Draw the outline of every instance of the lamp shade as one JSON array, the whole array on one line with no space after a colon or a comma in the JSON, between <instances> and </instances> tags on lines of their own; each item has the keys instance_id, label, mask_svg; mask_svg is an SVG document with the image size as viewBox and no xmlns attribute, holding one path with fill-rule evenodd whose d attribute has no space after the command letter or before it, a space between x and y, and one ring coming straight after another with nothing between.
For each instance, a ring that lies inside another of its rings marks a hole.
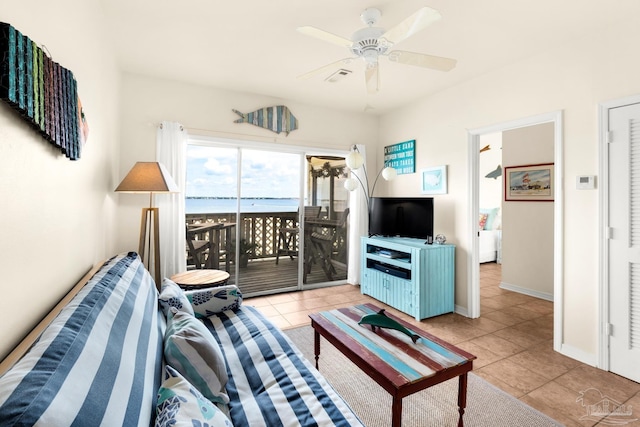
<instances>
[{"instance_id":1,"label":"lamp shade","mask_svg":"<svg viewBox=\"0 0 640 427\"><path fill-rule=\"evenodd\" d=\"M396 178L397 176L397 172L395 168L391 167L385 167L382 171L382 176L386 181L390 181Z\"/></svg>"},{"instance_id":2,"label":"lamp shade","mask_svg":"<svg viewBox=\"0 0 640 427\"><path fill-rule=\"evenodd\" d=\"M167 193L180 192L178 187L164 166L158 162L137 162L125 177L115 190L116 192L147 193Z\"/></svg>"},{"instance_id":3,"label":"lamp shade","mask_svg":"<svg viewBox=\"0 0 640 427\"><path fill-rule=\"evenodd\" d=\"M353 191L357 189L357 185L358 185L355 179L351 178L347 178L344 182L344 188L348 190L349 191Z\"/></svg>"},{"instance_id":4,"label":"lamp shade","mask_svg":"<svg viewBox=\"0 0 640 427\"><path fill-rule=\"evenodd\" d=\"M348 169L356 170L360 168L364 164L364 160L362 156L359 152L355 151L351 151L345 158L346 165L350 168Z\"/></svg>"}]
</instances>

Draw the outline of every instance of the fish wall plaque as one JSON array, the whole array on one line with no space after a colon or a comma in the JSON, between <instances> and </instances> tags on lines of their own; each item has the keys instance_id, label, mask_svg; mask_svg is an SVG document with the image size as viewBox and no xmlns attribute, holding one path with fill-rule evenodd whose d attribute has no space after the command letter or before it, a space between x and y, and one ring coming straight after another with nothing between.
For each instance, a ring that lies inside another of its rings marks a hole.
<instances>
[{"instance_id":1,"label":"fish wall plaque","mask_svg":"<svg viewBox=\"0 0 640 427\"><path fill-rule=\"evenodd\" d=\"M296 118L286 106L270 106L245 114L235 109L231 110L241 117L233 122L238 123L247 123L267 129L277 133L285 132L288 137L289 132L298 129L298 121Z\"/></svg>"}]
</instances>

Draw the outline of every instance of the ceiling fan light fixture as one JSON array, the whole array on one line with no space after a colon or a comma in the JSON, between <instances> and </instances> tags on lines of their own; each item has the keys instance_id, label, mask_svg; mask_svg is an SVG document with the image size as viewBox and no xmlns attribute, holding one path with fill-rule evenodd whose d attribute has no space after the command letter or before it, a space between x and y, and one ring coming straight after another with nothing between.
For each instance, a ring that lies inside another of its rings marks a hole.
<instances>
[{"instance_id":1,"label":"ceiling fan light fixture","mask_svg":"<svg viewBox=\"0 0 640 427\"><path fill-rule=\"evenodd\" d=\"M361 13L360 17L362 21L365 25L372 26L376 24L380 19L382 14L380 10L376 8L367 8Z\"/></svg>"}]
</instances>

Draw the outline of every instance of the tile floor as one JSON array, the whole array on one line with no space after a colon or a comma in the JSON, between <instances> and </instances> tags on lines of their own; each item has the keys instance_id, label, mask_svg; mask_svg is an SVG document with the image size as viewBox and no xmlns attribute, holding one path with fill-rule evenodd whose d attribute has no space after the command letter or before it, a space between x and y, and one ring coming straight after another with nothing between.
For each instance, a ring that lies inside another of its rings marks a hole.
<instances>
[{"instance_id":1,"label":"tile floor","mask_svg":"<svg viewBox=\"0 0 640 427\"><path fill-rule=\"evenodd\" d=\"M640 427L640 384L584 364L553 351L553 303L498 288L501 278L501 266L494 263L481 264L481 318L469 319L454 313L418 321L390 307L385 307L391 312L435 335L452 343L477 356L473 372L491 383L567 426L603 426L611 424L602 420L587 418L587 409L582 403L595 403L600 400L598 392L616 402L632 406L632 416L619 416L620 425ZM360 293L359 286L342 286L247 299L244 303L256 306L276 324L284 329L309 324L308 313L367 302L382 303ZM585 399L578 400L584 390Z\"/></svg>"}]
</instances>

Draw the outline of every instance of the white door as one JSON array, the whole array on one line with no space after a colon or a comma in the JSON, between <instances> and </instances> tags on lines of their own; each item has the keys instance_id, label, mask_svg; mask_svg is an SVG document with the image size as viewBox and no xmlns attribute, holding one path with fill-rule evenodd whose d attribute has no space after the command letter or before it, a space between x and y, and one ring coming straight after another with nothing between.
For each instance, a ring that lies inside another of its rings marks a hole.
<instances>
[{"instance_id":1,"label":"white door","mask_svg":"<svg viewBox=\"0 0 640 427\"><path fill-rule=\"evenodd\" d=\"M612 327L609 343L609 351L610 371L636 381L640 381L640 293L640 103L609 110L610 141L609 146L609 223L610 230L609 249L609 314Z\"/></svg>"}]
</instances>

